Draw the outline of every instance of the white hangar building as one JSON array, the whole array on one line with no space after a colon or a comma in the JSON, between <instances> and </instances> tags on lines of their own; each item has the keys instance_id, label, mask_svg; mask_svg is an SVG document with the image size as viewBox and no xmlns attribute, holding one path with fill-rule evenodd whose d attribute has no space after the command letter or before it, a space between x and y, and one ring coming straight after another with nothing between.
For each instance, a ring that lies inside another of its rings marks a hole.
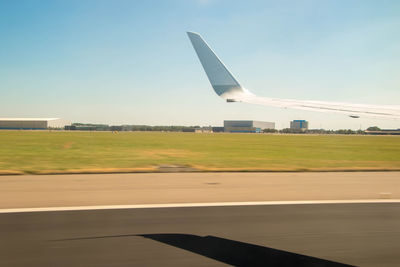
<instances>
[{"instance_id":1,"label":"white hangar building","mask_svg":"<svg viewBox=\"0 0 400 267\"><path fill-rule=\"evenodd\" d=\"M54 128L62 129L66 126L71 124L71 122L58 118L0 118L0 129L19 130L34 130Z\"/></svg>"}]
</instances>

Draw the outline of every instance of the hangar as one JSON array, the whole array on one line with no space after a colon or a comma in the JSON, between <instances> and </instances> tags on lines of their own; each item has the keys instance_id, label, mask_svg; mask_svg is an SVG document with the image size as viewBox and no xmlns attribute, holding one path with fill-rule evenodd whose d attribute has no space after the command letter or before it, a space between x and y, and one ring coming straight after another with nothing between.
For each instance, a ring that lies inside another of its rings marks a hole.
<instances>
[{"instance_id":1,"label":"hangar","mask_svg":"<svg viewBox=\"0 0 400 267\"><path fill-rule=\"evenodd\" d=\"M59 129L63 129L67 125L71 125L71 122L58 118L0 118L0 129L29 130L36 130L54 128Z\"/></svg>"},{"instance_id":2,"label":"hangar","mask_svg":"<svg viewBox=\"0 0 400 267\"><path fill-rule=\"evenodd\" d=\"M224 131L227 132L232 132L253 133L258 133L265 129L275 129L275 123L273 122L253 121L254 120L225 120L224 123Z\"/></svg>"}]
</instances>

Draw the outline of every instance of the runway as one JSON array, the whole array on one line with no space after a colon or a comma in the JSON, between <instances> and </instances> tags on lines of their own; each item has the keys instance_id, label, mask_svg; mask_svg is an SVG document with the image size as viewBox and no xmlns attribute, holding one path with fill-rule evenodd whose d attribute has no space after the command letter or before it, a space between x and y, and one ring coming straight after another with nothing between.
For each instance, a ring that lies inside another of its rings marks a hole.
<instances>
[{"instance_id":1,"label":"runway","mask_svg":"<svg viewBox=\"0 0 400 267\"><path fill-rule=\"evenodd\" d=\"M400 199L400 172L338 172L330 173L322 172L320 173L175 173L129 174L51 175L0 176L0 209L17 208L27 208L104 205L122 205L221 202L277 201L320 200L348 200L371 199Z\"/></svg>"},{"instance_id":2,"label":"runway","mask_svg":"<svg viewBox=\"0 0 400 267\"><path fill-rule=\"evenodd\" d=\"M0 266L228 266L400 266L400 176L398 172L355 173L202 173L75 175L43 176L0 176Z\"/></svg>"},{"instance_id":3,"label":"runway","mask_svg":"<svg viewBox=\"0 0 400 267\"><path fill-rule=\"evenodd\" d=\"M87 211L70 211L0 214L0 266L222 266L228 264L239 265L244 262L261 263L265 266L277 259L300 260L317 264L312 266L345 266L334 262L360 266L399 266L400 259L400 204L380 203L382 204L322 204L213 207L169 208L111 210Z\"/></svg>"}]
</instances>

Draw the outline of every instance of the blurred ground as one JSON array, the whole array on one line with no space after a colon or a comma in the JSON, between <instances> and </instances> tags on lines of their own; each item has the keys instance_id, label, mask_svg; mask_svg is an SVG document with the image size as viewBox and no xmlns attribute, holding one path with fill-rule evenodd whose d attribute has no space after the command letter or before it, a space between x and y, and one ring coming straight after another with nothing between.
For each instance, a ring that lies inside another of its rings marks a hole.
<instances>
[{"instance_id":1,"label":"blurred ground","mask_svg":"<svg viewBox=\"0 0 400 267\"><path fill-rule=\"evenodd\" d=\"M351 136L329 135L284 135L262 134L209 134L154 132L78 132L56 131L0 131L0 174L81 173L124 172L215 171L313 171L339 170L400 170L400 136Z\"/></svg>"}]
</instances>

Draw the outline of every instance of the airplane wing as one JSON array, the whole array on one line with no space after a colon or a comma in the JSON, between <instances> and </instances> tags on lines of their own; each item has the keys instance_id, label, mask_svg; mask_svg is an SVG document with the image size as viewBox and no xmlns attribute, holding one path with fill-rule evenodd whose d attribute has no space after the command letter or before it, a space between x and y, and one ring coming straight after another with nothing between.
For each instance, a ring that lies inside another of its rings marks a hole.
<instances>
[{"instance_id":1,"label":"airplane wing","mask_svg":"<svg viewBox=\"0 0 400 267\"><path fill-rule=\"evenodd\" d=\"M263 97L257 96L244 88L229 71L215 53L208 45L199 34L191 32L187 32L193 46L213 88L217 94L228 102L243 102L253 104L284 108L298 109L305 110L323 112L340 113L345 114L353 118L358 118L362 116L369 117L374 117L392 119L400 119L400 105L378 105L356 104L322 101L317 101L273 98Z\"/></svg>"}]
</instances>

